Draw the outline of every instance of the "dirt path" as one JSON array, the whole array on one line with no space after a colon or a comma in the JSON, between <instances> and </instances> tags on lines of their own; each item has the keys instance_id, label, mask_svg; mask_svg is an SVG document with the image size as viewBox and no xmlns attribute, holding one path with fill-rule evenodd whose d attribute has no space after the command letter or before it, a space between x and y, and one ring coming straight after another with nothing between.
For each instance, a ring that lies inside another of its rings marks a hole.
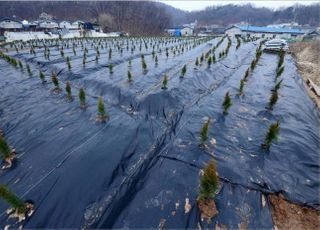
<instances>
[{"instance_id":1,"label":"dirt path","mask_svg":"<svg viewBox=\"0 0 320 230\"><path fill-rule=\"evenodd\" d=\"M309 96L314 100L318 107L320 107L320 96L317 96L309 87L307 83L308 79L311 79L319 88L320 86L320 49L320 41L309 41L307 42L301 42L295 43L290 45L290 50L295 58L296 60L298 69L305 83Z\"/></svg>"},{"instance_id":2,"label":"dirt path","mask_svg":"<svg viewBox=\"0 0 320 230\"><path fill-rule=\"evenodd\" d=\"M279 230L284 229L288 230L291 229L299 230L306 229L310 230L315 229L320 229L320 212L314 209L306 207L302 207L298 205L290 203L284 199L285 198L281 195L269 195L272 211L272 218L276 227L278 228L274 228Z\"/></svg>"}]
</instances>

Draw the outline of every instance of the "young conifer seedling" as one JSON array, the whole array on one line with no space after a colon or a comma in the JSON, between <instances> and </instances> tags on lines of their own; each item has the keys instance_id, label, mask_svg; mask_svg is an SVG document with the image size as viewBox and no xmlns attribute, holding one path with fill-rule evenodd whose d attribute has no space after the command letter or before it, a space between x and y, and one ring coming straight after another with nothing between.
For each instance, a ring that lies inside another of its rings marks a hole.
<instances>
[{"instance_id":1,"label":"young conifer seedling","mask_svg":"<svg viewBox=\"0 0 320 230\"><path fill-rule=\"evenodd\" d=\"M70 72L71 68L71 63L69 55L67 58L67 63L68 69Z\"/></svg>"},{"instance_id":2,"label":"young conifer seedling","mask_svg":"<svg viewBox=\"0 0 320 230\"><path fill-rule=\"evenodd\" d=\"M181 76L179 77L183 78L185 75L187 70L187 66L185 64L181 70Z\"/></svg>"},{"instance_id":3,"label":"young conifer seedling","mask_svg":"<svg viewBox=\"0 0 320 230\"><path fill-rule=\"evenodd\" d=\"M130 82L132 81L132 75L130 71L128 71L127 75L129 83Z\"/></svg>"},{"instance_id":4,"label":"young conifer seedling","mask_svg":"<svg viewBox=\"0 0 320 230\"><path fill-rule=\"evenodd\" d=\"M17 196L4 185L0 185L0 197L5 201L11 206L11 209L7 211L8 214L12 214L9 216L13 217L18 218L19 223L32 215L34 211L34 205L30 202L25 202Z\"/></svg>"},{"instance_id":5,"label":"young conifer seedling","mask_svg":"<svg viewBox=\"0 0 320 230\"><path fill-rule=\"evenodd\" d=\"M12 166L13 161L16 157L16 154L14 149L12 150L5 140L4 137L0 136L0 155L1 159L5 162L5 164L2 168L4 169L9 168Z\"/></svg>"},{"instance_id":6,"label":"young conifer seedling","mask_svg":"<svg viewBox=\"0 0 320 230\"><path fill-rule=\"evenodd\" d=\"M228 91L225 95L223 105L222 103L223 109L223 114L226 115L228 114L228 110L232 105L232 101L229 95L229 93Z\"/></svg>"},{"instance_id":7,"label":"young conifer seedling","mask_svg":"<svg viewBox=\"0 0 320 230\"><path fill-rule=\"evenodd\" d=\"M205 121L200 131L200 142L199 146L205 148L206 144L205 144L208 139L208 133L209 129L210 119L209 119Z\"/></svg>"},{"instance_id":8,"label":"young conifer seedling","mask_svg":"<svg viewBox=\"0 0 320 230\"><path fill-rule=\"evenodd\" d=\"M80 108L82 108L82 109L86 107L86 96L85 92L83 88L80 88L79 93Z\"/></svg>"},{"instance_id":9,"label":"young conifer seedling","mask_svg":"<svg viewBox=\"0 0 320 230\"><path fill-rule=\"evenodd\" d=\"M26 65L27 71L30 76L32 75L31 69L29 65L27 63Z\"/></svg>"},{"instance_id":10,"label":"young conifer seedling","mask_svg":"<svg viewBox=\"0 0 320 230\"><path fill-rule=\"evenodd\" d=\"M109 67L109 73L112 74L113 74L113 66L110 62Z\"/></svg>"},{"instance_id":11,"label":"young conifer seedling","mask_svg":"<svg viewBox=\"0 0 320 230\"><path fill-rule=\"evenodd\" d=\"M197 199L198 208L199 208L201 215L201 219L206 219L208 223L210 223L212 218L218 214L218 211L215 204L214 199L215 196L219 185L219 180L216 167L216 164L214 160L213 160L209 162L209 163L206 167L202 172L202 175L200 179L200 184L199 193Z\"/></svg>"},{"instance_id":12,"label":"young conifer seedling","mask_svg":"<svg viewBox=\"0 0 320 230\"><path fill-rule=\"evenodd\" d=\"M273 91L271 94L269 102L269 109L272 110L273 110L273 108L276 103L278 99L278 93L277 91Z\"/></svg>"},{"instance_id":13,"label":"young conifer seedling","mask_svg":"<svg viewBox=\"0 0 320 230\"><path fill-rule=\"evenodd\" d=\"M102 97L99 97L98 102L98 112L97 121L104 122L105 122L105 121L108 117L106 113L104 104L103 99Z\"/></svg>"},{"instance_id":14,"label":"young conifer seedling","mask_svg":"<svg viewBox=\"0 0 320 230\"><path fill-rule=\"evenodd\" d=\"M70 82L68 81L67 80L65 89L67 94L67 98L70 100L72 100L72 95Z\"/></svg>"},{"instance_id":15,"label":"young conifer seedling","mask_svg":"<svg viewBox=\"0 0 320 230\"><path fill-rule=\"evenodd\" d=\"M59 81L57 76L55 72L52 72L52 76L51 77L52 83L53 83L55 87L54 90L56 91L60 91Z\"/></svg>"},{"instance_id":16,"label":"young conifer seedling","mask_svg":"<svg viewBox=\"0 0 320 230\"><path fill-rule=\"evenodd\" d=\"M200 59L196 58L195 65L198 66L199 66L199 60Z\"/></svg>"},{"instance_id":17,"label":"young conifer seedling","mask_svg":"<svg viewBox=\"0 0 320 230\"><path fill-rule=\"evenodd\" d=\"M162 89L166 90L167 89L168 81L168 77L165 73L162 84Z\"/></svg>"},{"instance_id":18,"label":"young conifer seedling","mask_svg":"<svg viewBox=\"0 0 320 230\"><path fill-rule=\"evenodd\" d=\"M147 65L144 59L142 59L142 67L144 71L144 73L147 69Z\"/></svg>"},{"instance_id":19,"label":"young conifer seedling","mask_svg":"<svg viewBox=\"0 0 320 230\"><path fill-rule=\"evenodd\" d=\"M212 57L210 56L207 61L208 67L209 69L211 67L212 61Z\"/></svg>"},{"instance_id":20,"label":"young conifer seedling","mask_svg":"<svg viewBox=\"0 0 320 230\"><path fill-rule=\"evenodd\" d=\"M275 123L271 124L265 138L265 142L260 146L263 148L269 150L270 147L272 142L278 139L279 132L280 126L280 122L278 121Z\"/></svg>"},{"instance_id":21,"label":"young conifer seedling","mask_svg":"<svg viewBox=\"0 0 320 230\"><path fill-rule=\"evenodd\" d=\"M239 91L239 95L242 95L243 94L243 90L245 82L244 79L241 79L240 82Z\"/></svg>"},{"instance_id":22,"label":"young conifer seedling","mask_svg":"<svg viewBox=\"0 0 320 230\"><path fill-rule=\"evenodd\" d=\"M39 77L42 83L45 83L46 82L45 78L45 74L41 71L39 73Z\"/></svg>"},{"instance_id":23,"label":"young conifer seedling","mask_svg":"<svg viewBox=\"0 0 320 230\"><path fill-rule=\"evenodd\" d=\"M273 90L271 91L278 91L280 89L283 79L281 79L275 86Z\"/></svg>"},{"instance_id":24,"label":"young conifer seedling","mask_svg":"<svg viewBox=\"0 0 320 230\"><path fill-rule=\"evenodd\" d=\"M277 68L276 77L278 77L282 74L284 70L284 66L281 66L278 70Z\"/></svg>"}]
</instances>

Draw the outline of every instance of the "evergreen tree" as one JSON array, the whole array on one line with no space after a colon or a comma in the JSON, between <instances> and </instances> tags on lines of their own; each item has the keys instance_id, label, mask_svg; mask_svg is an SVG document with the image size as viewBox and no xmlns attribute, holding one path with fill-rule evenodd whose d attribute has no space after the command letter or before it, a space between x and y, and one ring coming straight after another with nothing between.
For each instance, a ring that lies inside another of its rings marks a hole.
<instances>
[{"instance_id":1,"label":"evergreen tree","mask_svg":"<svg viewBox=\"0 0 320 230\"><path fill-rule=\"evenodd\" d=\"M228 110L232 105L232 101L229 95L229 93L228 91L225 95L223 104L222 105L224 109L223 112L226 116L228 114Z\"/></svg>"}]
</instances>

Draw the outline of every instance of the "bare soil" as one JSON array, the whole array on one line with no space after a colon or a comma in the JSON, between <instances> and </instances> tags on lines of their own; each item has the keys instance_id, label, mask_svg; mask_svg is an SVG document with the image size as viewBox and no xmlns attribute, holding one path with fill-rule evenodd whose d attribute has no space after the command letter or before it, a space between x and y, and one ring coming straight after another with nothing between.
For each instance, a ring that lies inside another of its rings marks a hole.
<instances>
[{"instance_id":1,"label":"bare soil","mask_svg":"<svg viewBox=\"0 0 320 230\"><path fill-rule=\"evenodd\" d=\"M278 195L270 195L269 198L271 204L272 216L273 221L275 225L275 229L282 230L304 230L306 229L311 230L316 229L320 229L320 211L307 207L302 207L298 205L289 202L285 200L282 194Z\"/></svg>"},{"instance_id":2,"label":"bare soil","mask_svg":"<svg viewBox=\"0 0 320 230\"><path fill-rule=\"evenodd\" d=\"M311 79L316 85L320 87L320 40L315 40L313 41L298 42L290 45L290 51L293 55L296 60L297 66L300 73L303 79L306 84L305 85L311 98L314 100L318 107L320 107L320 97L315 94L307 85L307 78Z\"/></svg>"},{"instance_id":3,"label":"bare soil","mask_svg":"<svg viewBox=\"0 0 320 230\"><path fill-rule=\"evenodd\" d=\"M203 220L207 220L208 223L211 223L211 219L218 214L218 209L217 211L215 203L213 199L200 199L202 200L198 200L198 206L200 210L201 214L201 219Z\"/></svg>"}]
</instances>

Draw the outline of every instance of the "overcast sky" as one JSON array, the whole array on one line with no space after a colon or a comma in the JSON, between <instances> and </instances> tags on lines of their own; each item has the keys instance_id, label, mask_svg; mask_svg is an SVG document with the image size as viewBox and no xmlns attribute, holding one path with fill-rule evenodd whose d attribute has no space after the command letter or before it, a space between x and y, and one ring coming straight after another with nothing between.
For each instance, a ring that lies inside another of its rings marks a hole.
<instances>
[{"instance_id":1,"label":"overcast sky","mask_svg":"<svg viewBox=\"0 0 320 230\"><path fill-rule=\"evenodd\" d=\"M220 1L216 0L198 1L166 0L159 0L159 1L180 9L190 11L195 10L199 10L203 9L208 6L219 5L224 5L232 3L233 4L243 4L250 3L256 6L262 7L267 7L271 8L276 9L280 7L286 7L291 6L297 3L307 5L309 5L320 1L308 1L310 0L305 1L279 0L264 1L262 0L249 1L241 0L232 0Z\"/></svg>"}]
</instances>

